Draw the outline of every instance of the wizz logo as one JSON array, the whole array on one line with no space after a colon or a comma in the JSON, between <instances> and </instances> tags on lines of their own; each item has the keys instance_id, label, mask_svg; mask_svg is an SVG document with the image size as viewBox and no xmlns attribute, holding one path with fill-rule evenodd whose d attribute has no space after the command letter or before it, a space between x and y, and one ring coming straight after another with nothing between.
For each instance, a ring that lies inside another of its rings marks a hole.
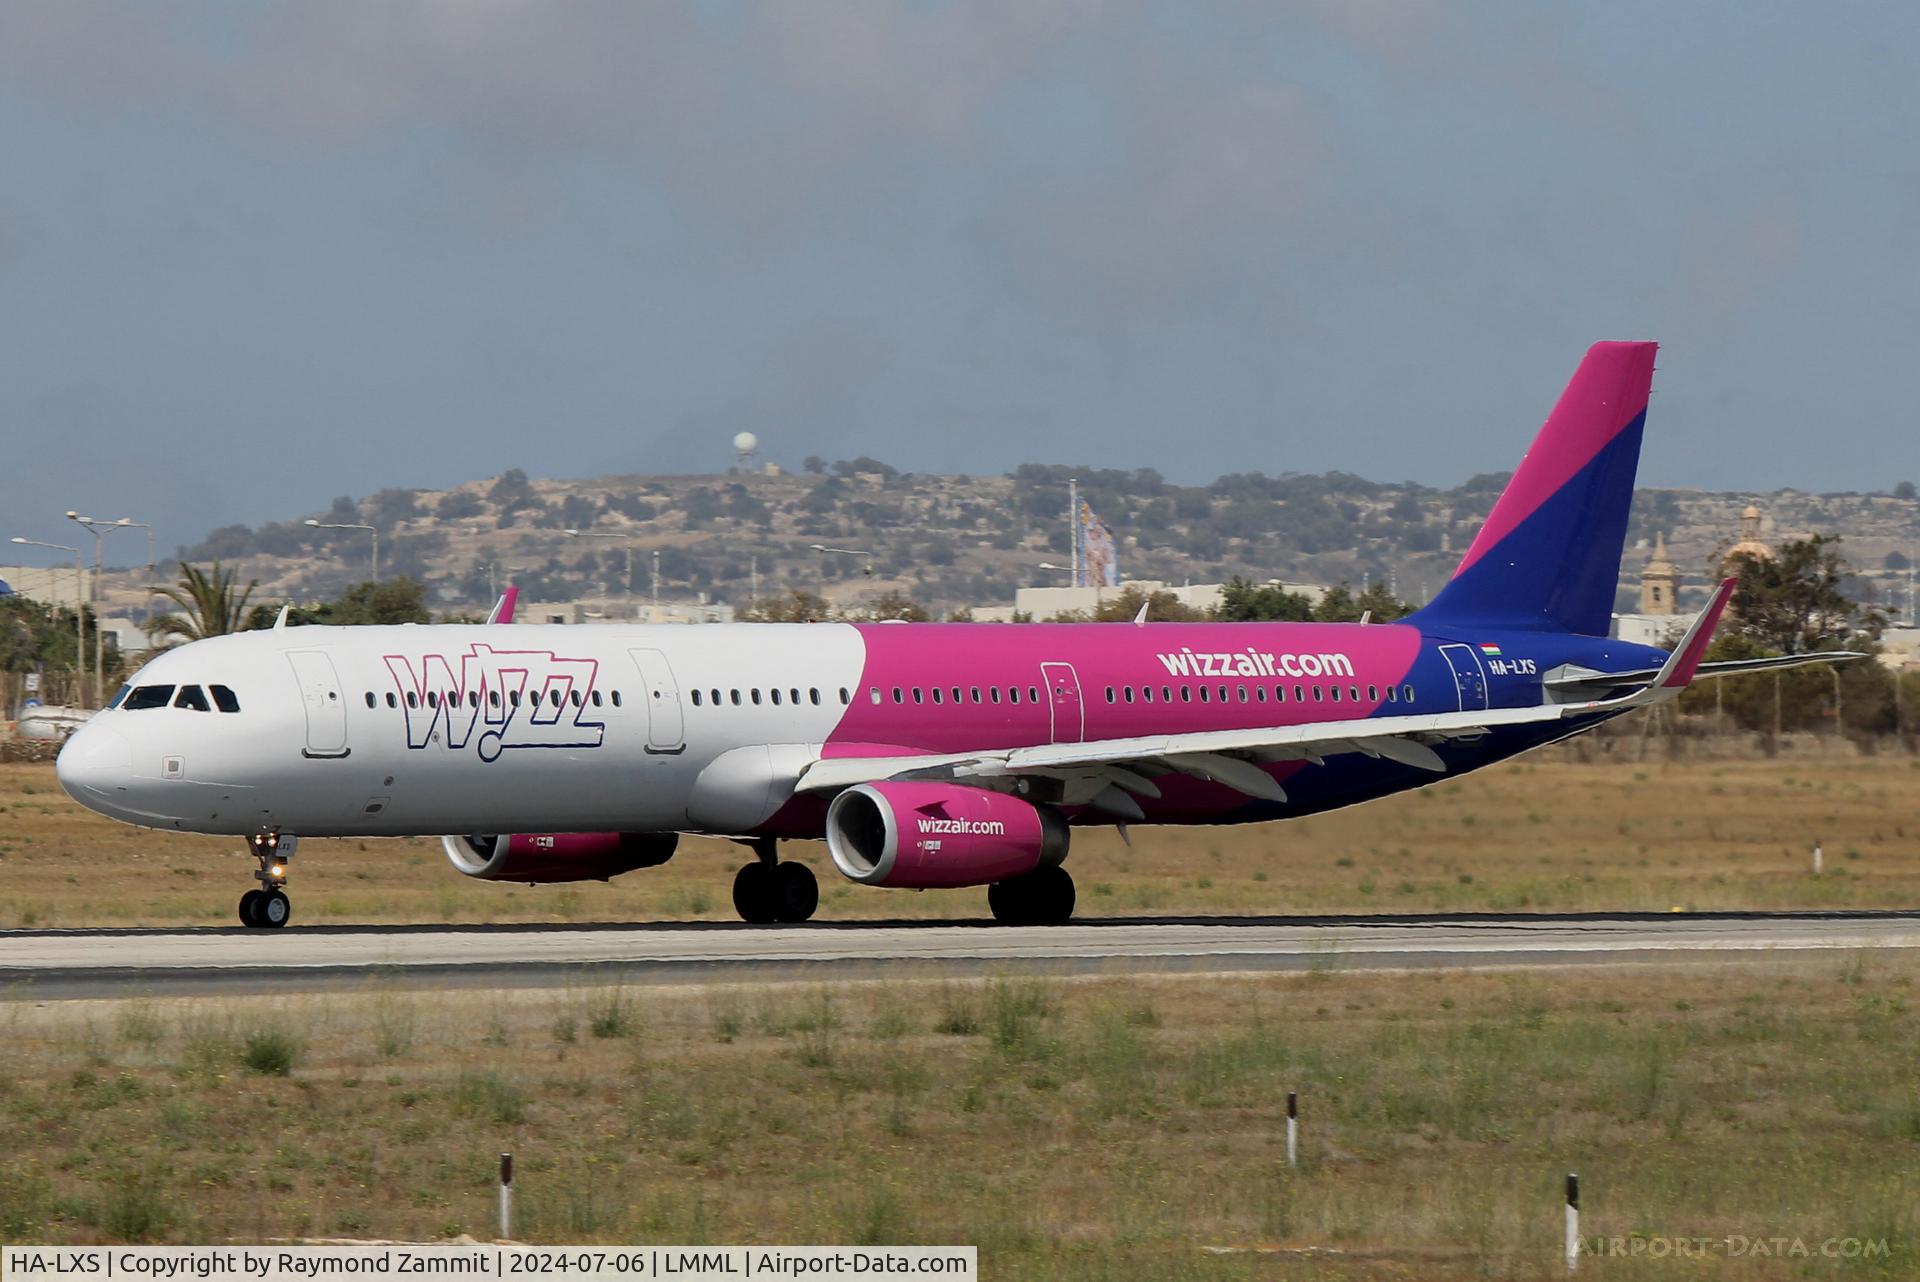
<instances>
[{"instance_id":1,"label":"wizz logo","mask_svg":"<svg viewBox=\"0 0 1920 1282\"><path fill-rule=\"evenodd\" d=\"M436 742L453 751L473 745L483 761L493 762L508 748L599 747L603 742L605 723L593 718L592 696L599 662L593 659L561 657L542 650L499 650L475 642L463 655L383 656L399 692L409 749L424 749Z\"/></svg>"}]
</instances>

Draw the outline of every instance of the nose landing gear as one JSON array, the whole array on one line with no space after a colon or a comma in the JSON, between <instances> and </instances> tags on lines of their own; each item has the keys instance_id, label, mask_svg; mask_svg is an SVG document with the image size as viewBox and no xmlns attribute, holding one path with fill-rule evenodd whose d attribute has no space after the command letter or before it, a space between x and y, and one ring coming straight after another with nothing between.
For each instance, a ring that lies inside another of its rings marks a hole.
<instances>
[{"instance_id":1,"label":"nose landing gear","mask_svg":"<svg viewBox=\"0 0 1920 1282\"><path fill-rule=\"evenodd\" d=\"M290 900L282 888L286 885L288 866L294 851L294 837L282 837L278 828L257 833L249 838L249 850L259 863L259 868L253 875L262 885L246 892L240 900L238 912L241 923L248 928L280 928L286 924L291 914Z\"/></svg>"}]
</instances>

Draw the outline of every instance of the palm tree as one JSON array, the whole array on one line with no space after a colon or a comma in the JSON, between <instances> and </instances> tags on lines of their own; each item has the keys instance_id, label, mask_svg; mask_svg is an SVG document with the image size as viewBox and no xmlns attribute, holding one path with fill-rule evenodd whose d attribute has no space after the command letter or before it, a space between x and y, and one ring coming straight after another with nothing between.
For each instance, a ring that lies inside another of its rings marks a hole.
<instances>
[{"instance_id":1,"label":"palm tree","mask_svg":"<svg viewBox=\"0 0 1920 1282\"><path fill-rule=\"evenodd\" d=\"M208 572L183 562L178 585L155 589L158 595L166 597L181 608L181 612L155 616L145 627L153 638L175 638L190 641L242 630L248 602L258 582L252 579L236 596L234 588L235 575L231 572L223 573L221 563L216 559Z\"/></svg>"}]
</instances>

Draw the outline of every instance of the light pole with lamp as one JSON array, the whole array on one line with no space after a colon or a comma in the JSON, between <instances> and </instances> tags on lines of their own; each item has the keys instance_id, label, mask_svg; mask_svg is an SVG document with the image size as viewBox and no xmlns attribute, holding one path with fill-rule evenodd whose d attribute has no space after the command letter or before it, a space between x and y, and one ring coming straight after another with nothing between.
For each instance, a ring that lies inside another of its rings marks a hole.
<instances>
[{"instance_id":1,"label":"light pole with lamp","mask_svg":"<svg viewBox=\"0 0 1920 1282\"><path fill-rule=\"evenodd\" d=\"M626 539L624 550L625 556L625 594L629 613L633 613L633 571L632 564L633 548L630 536L618 533L593 531L569 528L562 531L568 538ZM656 598L657 596L657 552L656 554Z\"/></svg>"},{"instance_id":2,"label":"light pole with lamp","mask_svg":"<svg viewBox=\"0 0 1920 1282\"><path fill-rule=\"evenodd\" d=\"M77 547L15 536L10 541L15 544L72 552L75 557L75 570L76 662L75 679L77 692L83 684L86 661L84 634L84 612L82 606L84 567L82 550Z\"/></svg>"},{"instance_id":3,"label":"light pole with lamp","mask_svg":"<svg viewBox=\"0 0 1920 1282\"><path fill-rule=\"evenodd\" d=\"M126 517L111 521L83 515L74 510L66 512L67 518L86 528L95 537L95 574L89 590L89 597L95 618L94 704L97 708L102 702L104 683L104 630L100 627L98 603L100 578L103 567L103 543L105 535L116 529L130 528L140 524Z\"/></svg>"},{"instance_id":4,"label":"light pole with lamp","mask_svg":"<svg viewBox=\"0 0 1920 1282\"><path fill-rule=\"evenodd\" d=\"M345 523L326 523L313 519L307 519L303 523L309 527L319 529L357 530L369 532L372 538L372 578L377 583L380 579L378 536L377 528L367 524Z\"/></svg>"}]
</instances>

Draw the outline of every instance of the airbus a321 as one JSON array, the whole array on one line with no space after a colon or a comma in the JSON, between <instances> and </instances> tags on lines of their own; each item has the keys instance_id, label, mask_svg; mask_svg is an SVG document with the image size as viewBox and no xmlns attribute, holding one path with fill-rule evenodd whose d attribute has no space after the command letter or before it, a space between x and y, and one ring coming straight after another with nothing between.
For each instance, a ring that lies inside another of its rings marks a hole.
<instances>
[{"instance_id":1,"label":"airbus a321","mask_svg":"<svg viewBox=\"0 0 1920 1282\"><path fill-rule=\"evenodd\" d=\"M440 835L453 868L470 877L533 884L603 879L668 862L683 832L735 838L754 852L733 883L737 912L749 922L805 922L817 909L817 880L805 864L777 857L781 840L824 838L835 869L862 886L930 889L986 885L994 917L1017 925L1065 922L1076 902L1066 860L1075 826L1145 824L1209 825L1283 820L1363 802L1483 767L1677 696L1696 677L1846 657L1834 653L1704 665L1701 658L1734 587L1722 582L1673 652L1607 638L1655 361L1655 343L1623 342L1592 346L1448 584L1426 607L1399 623L839 624L567 627L517 624L271 628L200 640L159 654L67 742L57 761L60 783L80 804L133 825L246 838L259 870L239 909L246 926L281 927L290 919L286 877L296 838Z\"/></svg>"}]
</instances>

